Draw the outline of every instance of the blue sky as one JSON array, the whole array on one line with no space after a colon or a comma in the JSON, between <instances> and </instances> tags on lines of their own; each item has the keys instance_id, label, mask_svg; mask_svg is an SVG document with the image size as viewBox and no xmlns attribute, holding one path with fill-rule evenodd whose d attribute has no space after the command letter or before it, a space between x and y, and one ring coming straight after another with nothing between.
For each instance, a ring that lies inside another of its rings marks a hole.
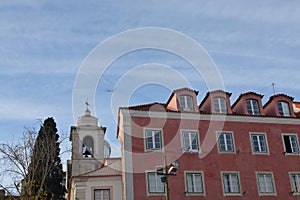
<instances>
[{"instance_id":1,"label":"blue sky","mask_svg":"<svg viewBox=\"0 0 300 200\"><path fill-rule=\"evenodd\" d=\"M2 0L0 4L0 122L1 129L0 138L1 142L17 139L23 131L25 126L36 126L36 120L51 116L55 118L60 132L69 135L69 126L75 125L72 108L72 96L74 83L79 69L84 60L97 45L111 36L130 29L148 27L160 27L176 30L192 38L204 47L215 63L222 77L226 90L233 93L231 100L232 104L239 94L248 91L254 91L265 95L264 102L273 94L272 83L275 83L276 92L294 96L296 101L300 101L299 75L300 71L300 22L299 1L231 1L170 1L166 2L156 1L46 1L30 0L18 1ZM111 105L112 93L108 91L114 88L123 75L134 67L148 63L159 63L172 67L188 79L193 89L199 90L198 104L207 91L205 83L189 64L181 58L168 52L146 49L136 52L132 52L121 57L112 64L99 81L95 98L95 112L101 125L108 127L106 137L115 146L113 155L118 155L118 143L116 139L116 124ZM129 104L134 105L157 101L165 103L171 93L170 89L157 84L148 84L142 86L132 94ZM145 76L157 79L161 78L156 70L139 73L139 78ZM82 112L86 106L82 101Z\"/></svg>"}]
</instances>

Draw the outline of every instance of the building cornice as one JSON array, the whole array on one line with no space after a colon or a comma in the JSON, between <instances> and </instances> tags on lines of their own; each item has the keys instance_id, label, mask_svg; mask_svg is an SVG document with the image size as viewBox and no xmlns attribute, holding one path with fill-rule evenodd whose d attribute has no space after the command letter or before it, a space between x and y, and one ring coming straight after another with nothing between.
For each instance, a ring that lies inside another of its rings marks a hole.
<instances>
[{"instance_id":1,"label":"building cornice","mask_svg":"<svg viewBox=\"0 0 300 200\"><path fill-rule=\"evenodd\" d=\"M120 112L122 112L124 116L129 115L132 117L160 118L167 119L167 118L172 119L176 119L197 120L218 121L235 122L261 123L280 124L291 124L300 125L300 118L282 117L272 117L260 116L238 115L231 115L213 114L209 114L189 113L161 112L145 111L141 111L124 109L120 109Z\"/></svg>"}]
</instances>

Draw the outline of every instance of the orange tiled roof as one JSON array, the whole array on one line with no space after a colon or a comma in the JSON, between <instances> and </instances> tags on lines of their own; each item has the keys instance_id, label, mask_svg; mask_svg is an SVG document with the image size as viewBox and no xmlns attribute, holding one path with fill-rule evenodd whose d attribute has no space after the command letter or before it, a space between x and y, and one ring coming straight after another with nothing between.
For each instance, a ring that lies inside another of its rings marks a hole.
<instances>
[{"instance_id":1,"label":"orange tiled roof","mask_svg":"<svg viewBox=\"0 0 300 200\"><path fill-rule=\"evenodd\" d=\"M300 102L293 102L293 108L295 113L296 113L300 112Z\"/></svg>"},{"instance_id":2,"label":"orange tiled roof","mask_svg":"<svg viewBox=\"0 0 300 200\"><path fill-rule=\"evenodd\" d=\"M164 112L179 112L177 111L171 110L166 108L166 104L155 102L154 103L144 104L135 106L123 107L119 108L122 109L135 110L139 111L147 111Z\"/></svg>"}]
</instances>

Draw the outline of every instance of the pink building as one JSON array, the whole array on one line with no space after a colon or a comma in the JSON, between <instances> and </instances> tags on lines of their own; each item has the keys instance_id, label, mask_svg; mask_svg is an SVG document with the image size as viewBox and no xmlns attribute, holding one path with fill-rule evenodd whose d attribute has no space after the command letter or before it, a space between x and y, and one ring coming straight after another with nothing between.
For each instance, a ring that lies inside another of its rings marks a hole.
<instances>
[{"instance_id":1,"label":"pink building","mask_svg":"<svg viewBox=\"0 0 300 200\"><path fill-rule=\"evenodd\" d=\"M122 157L122 171L123 199L151 199L156 200L165 199L165 190L164 185L161 181L162 175L157 174L156 170L164 165L164 157L168 164L178 159L180 165L176 176L169 177L169 195L171 200L188 199L246 199L250 200L257 199L300 199L300 155L299 146L300 124L300 104L293 101L292 97L282 94L271 96L263 106L262 101L263 95L252 92L242 93L232 105L230 101L231 93L220 91L208 92L200 104L196 101L198 92L187 88L174 90L167 103L157 103L128 107L119 108L117 137L121 143Z\"/></svg>"}]
</instances>

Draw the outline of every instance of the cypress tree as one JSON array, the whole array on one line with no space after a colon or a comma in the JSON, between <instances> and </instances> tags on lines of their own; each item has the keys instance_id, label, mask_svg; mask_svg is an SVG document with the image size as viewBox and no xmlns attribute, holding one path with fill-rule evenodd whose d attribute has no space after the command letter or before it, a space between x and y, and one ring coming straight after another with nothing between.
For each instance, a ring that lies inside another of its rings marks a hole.
<instances>
[{"instance_id":1,"label":"cypress tree","mask_svg":"<svg viewBox=\"0 0 300 200\"><path fill-rule=\"evenodd\" d=\"M28 173L28 177L30 185L30 195L27 191L27 196L34 196L40 199L45 199L50 200L54 199L57 200L64 199L65 189L62 183L64 175L62 168L61 160L59 156L60 150L59 146L60 144L58 140L59 136L57 132L56 124L53 118L47 118L44 122L39 131L35 143Z\"/></svg>"}]
</instances>

